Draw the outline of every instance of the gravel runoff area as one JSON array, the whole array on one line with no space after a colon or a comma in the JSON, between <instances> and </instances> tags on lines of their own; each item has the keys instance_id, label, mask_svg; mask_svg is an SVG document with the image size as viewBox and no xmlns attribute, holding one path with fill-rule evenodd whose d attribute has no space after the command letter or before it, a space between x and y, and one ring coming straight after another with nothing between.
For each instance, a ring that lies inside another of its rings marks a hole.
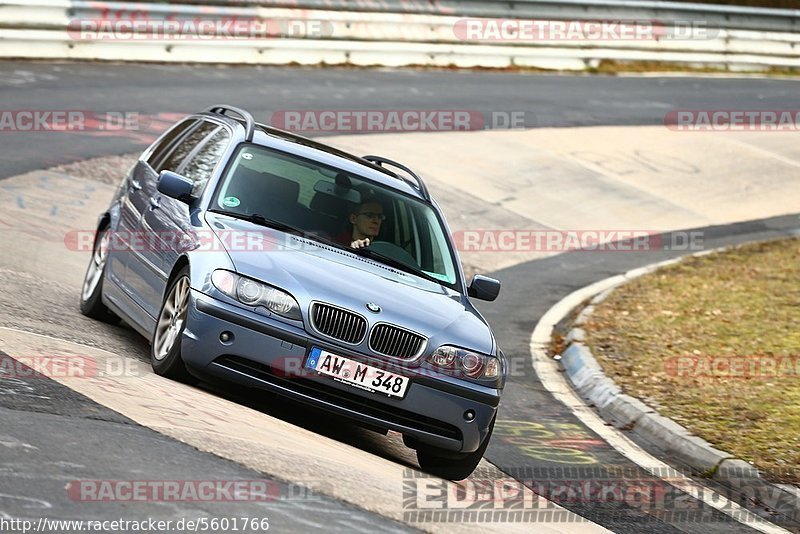
<instances>
[{"instance_id":1,"label":"gravel runoff area","mask_svg":"<svg viewBox=\"0 0 800 534\"><path fill-rule=\"evenodd\" d=\"M744 246L719 253L689 259L623 285L598 305L585 326L588 345L604 370L622 389L726 452L753 463L772 481L800 484L800 276L800 238Z\"/></svg>"}]
</instances>

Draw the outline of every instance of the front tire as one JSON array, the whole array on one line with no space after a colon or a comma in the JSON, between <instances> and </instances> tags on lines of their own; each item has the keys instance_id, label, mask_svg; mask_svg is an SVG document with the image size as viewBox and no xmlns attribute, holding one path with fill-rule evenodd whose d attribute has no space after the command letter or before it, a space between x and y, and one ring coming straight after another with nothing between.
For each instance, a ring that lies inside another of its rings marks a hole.
<instances>
[{"instance_id":1,"label":"front tire","mask_svg":"<svg viewBox=\"0 0 800 534\"><path fill-rule=\"evenodd\" d=\"M162 303L153 337L151 348L151 366L156 374L172 379L190 383L195 381L186 368L181 355L181 339L185 329L189 303L190 283L188 267L184 267L169 285Z\"/></svg>"},{"instance_id":2,"label":"front tire","mask_svg":"<svg viewBox=\"0 0 800 534\"><path fill-rule=\"evenodd\" d=\"M110 323L115 323L120 319L102 303L102 291L109 246L110 234L108 228L103 228L95 241L91 259L85 275L81 291L80 306L81 313L88 317Z\"/></svg>"},{"instance_id":3,"label":"front tire","mask_svg":"<svg viewBox=\"0 0 800 534\"><path fill-rule=\"evenodd\" d=\"M422 470L435 476L448 480L457 481L465 479L474 471L482 459L487 448L493 432L496 416L492 420L487 434L480 446L476 451L456 457L441 452L434 448L419 446L417 450L417 458Z\"/></svg>"}]
</instances>

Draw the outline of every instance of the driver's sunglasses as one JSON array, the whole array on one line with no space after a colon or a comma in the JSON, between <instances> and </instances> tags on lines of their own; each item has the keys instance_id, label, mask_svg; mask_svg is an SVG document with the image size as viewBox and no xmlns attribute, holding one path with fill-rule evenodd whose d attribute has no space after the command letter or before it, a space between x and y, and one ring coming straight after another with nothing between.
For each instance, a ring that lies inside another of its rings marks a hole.
<instances>
[{"instance_id":1,"label":"driver's sunglasses","mask_svg":"<svg viewBox=\"0 0 800 534\"><path fill-rule=\"evenodd\" d=\"M383 221L387 218L386 217L385 215L381 213L369 212L362 212L358 215L363 215L372 220L376 220Z\"/></svg>"}]
</instances>

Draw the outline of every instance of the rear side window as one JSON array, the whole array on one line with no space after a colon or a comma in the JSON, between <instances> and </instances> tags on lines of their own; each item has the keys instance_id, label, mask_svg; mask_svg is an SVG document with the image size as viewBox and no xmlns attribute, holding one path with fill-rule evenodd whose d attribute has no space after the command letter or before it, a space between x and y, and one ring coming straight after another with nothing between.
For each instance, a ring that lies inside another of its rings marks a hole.
<instances>
[{"instance_id":1,"label":"rear side window","mask_svg":"<svg viewBox=\"0 0 800 534\"><path fill-rule=\"evenodd\" d=\"M194 121L188 120L179 124L169 131L160 141L150 154L147 160L148 164L154 169L158 171L160 162L164 160L170 149L173 145L176 139L184 133L191 126L196 123Z\"/></svg>"},{"instance_id":2,"label":"rear side window","mask_svg":"<svg viewBox=\"0 0 800 534\"><path fill-rule=\"evenodd\" d=\"M180 173L184 176L195 182L192 192L193 196L199 196L211 176L228 144L230 137L230 133L224 128L220 127L199 149L186 164Z\"/></svg>"},{"instance_id":3,"label":"rear side window","mask_svg":"<svg viewBox=\"0 0 800 534\"><path fill-rule=\"evenodd\" d=\"M159 173L164 170L176 172L185 158L195 149L202 140L218 127L216 124L204 120L198 127L194 129L174 147L172 151L159 166L153 168Z\"/></svg>"}]
</instances>

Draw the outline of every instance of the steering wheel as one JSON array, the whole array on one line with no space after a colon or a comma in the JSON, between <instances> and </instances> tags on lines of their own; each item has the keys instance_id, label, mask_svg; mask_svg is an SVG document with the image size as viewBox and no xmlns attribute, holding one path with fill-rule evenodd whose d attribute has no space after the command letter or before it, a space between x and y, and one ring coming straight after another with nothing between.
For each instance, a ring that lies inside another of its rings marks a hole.
<instances>
[{"instance_id":1,"label":"steering wheel","mask_svg":"<svg viewBox=\"0 0 800 534\"><path fill-rule=\"evenodd\" d=\"M386 241L375 241L370 243L368 248L378 253L407 264L407 265L419 268L419 265L412 255L396 244Z\"/></svg>"}]
</instances>

